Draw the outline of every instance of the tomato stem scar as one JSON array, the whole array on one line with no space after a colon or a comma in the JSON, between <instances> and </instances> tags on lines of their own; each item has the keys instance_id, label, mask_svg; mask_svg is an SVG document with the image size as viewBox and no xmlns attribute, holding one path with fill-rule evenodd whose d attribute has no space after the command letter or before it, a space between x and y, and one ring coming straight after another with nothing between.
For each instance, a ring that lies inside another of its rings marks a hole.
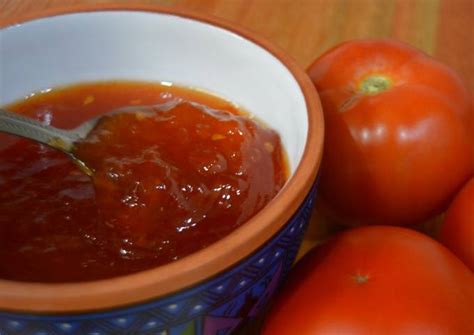
<instances>
[{"instance_id":1,"label":"tomato stem scar","mask_svg":"<svg viewBox=\"0 0 474 335\"><path fill-rule=\"evenodd\" d=\"M359 89L360 93L368 95L375 95L387 90L391 87L393 83L388 77L382 75L374 74L366 77L360 82Z\"/></svg>"},{"instance_id":2,"label":"tomato stem scar","mask_svg":"<svg viewBox=\"0 0 474 335\"><path fill-rule=\"evenodd\" d=\"M355 282L355 283L359 285L366 284L370 278L369 275L363 275L359 273L357 274L352 276L352 278Z\"/></svg>"}]
</instances>

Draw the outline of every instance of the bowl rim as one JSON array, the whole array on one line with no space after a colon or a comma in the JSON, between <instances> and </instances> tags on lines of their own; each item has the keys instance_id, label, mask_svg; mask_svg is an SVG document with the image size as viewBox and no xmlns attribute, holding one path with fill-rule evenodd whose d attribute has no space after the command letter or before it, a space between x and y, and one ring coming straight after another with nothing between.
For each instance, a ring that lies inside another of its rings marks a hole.
<instances>
[{"instance_id":1,"label":"bowl rim","mask_svg":"<svg viewBox=\"0 0 474 335\"><path fill-rule=\"evenodd\" d=\"M198 21L232 32L254 43L274 56L285 66L295 79L305 99L308 119L308 133L302 157L292 176L282 190L269 204L246 223L224 238L201 250L174 262L155 268L124 276L88 282L70 283L39 283L19 282L0 279L0 311L36 314L67 313L81 313L118 308L158 299L191 288L220 273L247 258L280 231L301 205L312 187L320 165L323 147L324 123L321 104L317 92L307 74L290 56L277 46L247 29L223 19L185 9L146 4L85 4L62 7L56 7L0 20L0 30L12 26L34 20L57 16L77 13L121 11L142 12L173 15Z\"/></svg>"}]
</instances>

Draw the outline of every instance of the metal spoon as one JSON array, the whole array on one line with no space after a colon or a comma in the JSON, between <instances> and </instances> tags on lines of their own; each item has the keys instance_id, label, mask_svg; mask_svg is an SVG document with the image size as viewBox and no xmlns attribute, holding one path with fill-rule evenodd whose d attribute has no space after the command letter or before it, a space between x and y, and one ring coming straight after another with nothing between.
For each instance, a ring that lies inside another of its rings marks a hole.
<instances>
[{"instance_id":1,"label":"metal spoon","mask_svg":"<svg viewBox=\"0 0 474 335\"><path fill-rule=\"evenodd\" d=\"M70 157L75 164L87 175L93 176L94 170L90 167L82 160L75 155L75 143L85 140L89 134L104 117L119 113L136 113L152 115L156 115L156 112L166 112L183 102L183 99L176 98L160 104L145 106L128 106L116 109L107 113L91 118L74 129L66 130L43 124L36 120L0 108L0 132L3 132L23 137L49 146L50 147L61 151ZM193 102L188 101L189 104L207 111L211 110L209 107Z\"/></svg>"},{"instance_id":2,"label":"metal spoon","mask_svg":"<svg viewBox=\"0 0 474 335\"><path fill-rule=\"evenodd\" d=\"M84 162L75 156L74 151L75 143L86 138L88 134L95 126L99 118L95 118L91 119L72 130L65 130L43 124L36 120L23 116L19 114L0 109L0 132L3 132L23 137L42 143L67 154L80 169L89 176L93 176L93 170L87 166Z\"/></svg>"},{"instance_id":3,"label":"metal spoon","mask_svg":"<svg viewBox=\"0 0 474 335\"><path fill-rule=\"evenodd\" d=\"M88 166L85 162L77 157L74 152L76 142L84 140L101 119L112 114L123 113L155 113L158 111L166 111L176 106L180 102L180 98L157 105L149 106L127 106L95 117L70 130L66 130L43 124L38 121L0 108L0 131L30 139L61 151L70 157L77 166L85 173L90 176L93 176L94 170Z\"/></svg>"}]
</instances>

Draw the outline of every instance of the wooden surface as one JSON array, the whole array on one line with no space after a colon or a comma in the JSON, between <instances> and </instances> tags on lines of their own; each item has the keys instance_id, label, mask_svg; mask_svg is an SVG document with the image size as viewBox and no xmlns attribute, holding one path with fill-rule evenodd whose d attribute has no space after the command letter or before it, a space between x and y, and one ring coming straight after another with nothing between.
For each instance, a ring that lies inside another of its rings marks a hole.
<instances>
[{"instance_id":1,"label":"wooden surface","mask_svg":"<svg viewBox=\"0 0 474 335\"><path fill-rule=\"evenodd\" d=\"M52 8L81 4L104 3L138 3L155 4L185 8L227 19L250 29L269 39L284 49L304 67L308 66L312 60L328 48L341 41L354 38L381 37L391 36L406 41L424 50L449 65L462 74L469 88L474 91L474 0L0 0L0 19Z\"/></svg>"},{"instance_id":2,"label":"wooden surface","mask_svg":"<svg viewBox=\"0 0 474 335\"><path fill-rule=\"evenodd\" d=\"M46 9L64 7L82 4L109 3L135 4L140 3L179 7L216 16L239 24L262 35L288 52L304 69L325 50L344 40L359 38L393 37L407 42L425 51L458 71L464 79L471 93L474 89L474 0L0 0L0 20L29 14ZM302 253L310 248L316 240L325 235L327 228L317 215L313 215L311 226L303 245Z\"/></svg>"}]
</instances>

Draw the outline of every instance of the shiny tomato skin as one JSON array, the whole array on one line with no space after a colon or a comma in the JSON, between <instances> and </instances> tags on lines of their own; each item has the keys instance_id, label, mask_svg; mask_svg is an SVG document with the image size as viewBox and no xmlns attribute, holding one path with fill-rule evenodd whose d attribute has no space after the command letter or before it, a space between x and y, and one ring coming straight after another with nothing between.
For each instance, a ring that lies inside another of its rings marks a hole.
<instances>
[{"instance_id":1,"label":"shiny tomato skin","mask_svg":"<svg viewBox=\"0 0 474 335\"><path fill-rule=\"evenodd\" d=\"M325 144L322 164L320 195L322 204L327 213L341 223L346 225L375 224L408 225L417 223L443 211L456 192L473 173L472 113L470 95L454 72L423 53L402 43L390 40L359 41L345 43L325 53L309 67L308 72L320 95L325 117Z\"/></svg>"},{"instance_id":2,"label":"shiny tomato skin","mask_svg":"<svg viewBox=\"0 0 474 335\"><path fill-rule=\"evenodd\" d=\"M471 178L470 180L457 195L447 211L444 221L441 227L439 237L440 241L454 253L474 272L474 178Z\"/></svg>"},{"instance_id":3,"label":"shiny tomato skin","mask_svg":"<svg viewBox=\"0 0 474 335\"><path fill-rule=\"evenodd\" d=\"M264 324L263 335L318 335L347 334L355 335L380 334L388 335L395 334L437 335L472 334L474 330L474 276L465 265L440 243L420 233L406 228L389 226L367 226L348 230L336 236L326 244L311 251L296 266L275 302Z\"/></svg>"}]
</instances>

